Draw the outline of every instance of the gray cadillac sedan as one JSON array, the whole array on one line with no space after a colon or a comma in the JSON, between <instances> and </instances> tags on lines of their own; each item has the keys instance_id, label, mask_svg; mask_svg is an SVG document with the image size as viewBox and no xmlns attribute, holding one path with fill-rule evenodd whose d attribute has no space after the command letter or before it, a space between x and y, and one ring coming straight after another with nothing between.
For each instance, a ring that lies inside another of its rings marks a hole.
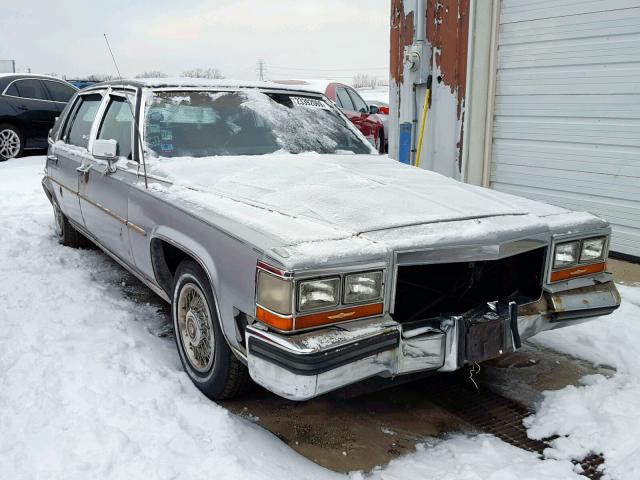
<instances>
[{"instance_id":1,"label":"gray cadillac sedan","mask_svg":"<svg viewBox=\"0 0 640 480\"><path fill-rule=\"evenodd\" d=\"M346 117L321 94L281 84L175 79L102 82L76 94L60 117L50 135L43 187L53 207L57 235L61 243L75 248L90 240L171 304L177 347L185 370L198 388L212 399L228 398L242 392L251 379L280 396L301 401L374 376L391 377L426 371L451 371L513 352L526 339L541 331L567 326L614 311L621 300L606 266L610 226L600 218L466 184L379 156Z\"/></svg>"}]
</instances>

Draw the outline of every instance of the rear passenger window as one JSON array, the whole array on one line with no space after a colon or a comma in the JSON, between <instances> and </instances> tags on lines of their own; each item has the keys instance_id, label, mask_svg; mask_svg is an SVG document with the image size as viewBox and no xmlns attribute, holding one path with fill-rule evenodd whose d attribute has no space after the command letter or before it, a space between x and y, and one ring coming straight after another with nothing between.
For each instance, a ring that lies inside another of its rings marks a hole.
<instances>
[{"instance_id":1,"label":"rear passenger window","mask_svg":"<svg viewBox=\"0 0 640 480\"><path fill-rule=\"evenodd\" d=\"M75 110L72 118L69 124L65 137L66 143L82 147L87 148L92 125L99 107L102 100L102 96L97 94L81 96L79 105Z\"/></svg>"},{"instance_id":2,"label":"rear passenger window","mask_svg":"<svg viewBox=\"0 0 640 480\"><path fill-rule=\"evenodd\" d=\"M60 82L53 81L49 81L45 80L44 82L50 94L52 100L59 102L68 102L71 97L73 96L76 90L69 86Z\"/></svg>"},{"instance_id":3,"label":"rear passenger window","mask_svg":"<svg viewBox=\"0 0 640 480\"><path fill-rule=\"evenodd\" d=\"M131 160L132 156L132 143L131 145L133 119L131 106L123 97L112 97L108 106L98 133L98 139L117 140L117 150L118 156L125 157Z\"/></svg>"},{"instance_id":4,"label":"rear passenger window","mask_svg":"<svg viewBox=\"0 0 640 480\"><path fill-rule=\"evenodd\" d=\"M336 88L336 96L339 104L342 108L347 110L354 111L354 107L350 97L347 92L344 88Z\"/></svg>"},{"instance_id":5,"label":"rear passenger window","mask_svg":"<svg viewBox=\"0 0 640 480\"><path fill-rule=\"evenodd\" d=\"M23 80L18 80L14 82L13 87L14 85L18 94L17 96L28 99L44 100L48 100L48 97L43 85L40 80L34 79L27 79Z\"/></svg>"}]
</instances>

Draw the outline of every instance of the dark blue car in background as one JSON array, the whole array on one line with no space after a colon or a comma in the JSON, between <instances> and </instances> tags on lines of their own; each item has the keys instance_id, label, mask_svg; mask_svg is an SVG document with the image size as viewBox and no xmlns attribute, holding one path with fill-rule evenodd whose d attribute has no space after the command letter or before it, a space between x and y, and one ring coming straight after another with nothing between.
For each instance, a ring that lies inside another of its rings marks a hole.
<instances>
[{"instance_id":1,"label":"dark blue car in background","mask_svg":"<svg viewBox=\"0 0 640 480\"><path fill-rule=\"evenodd\" d=\"M78 89L67 82L53 77L27 74L0 74L0 161L21 156L26 149L39 149L47 147L47 139L49 131L69 100Z\"/></svg>"}]
</instances>

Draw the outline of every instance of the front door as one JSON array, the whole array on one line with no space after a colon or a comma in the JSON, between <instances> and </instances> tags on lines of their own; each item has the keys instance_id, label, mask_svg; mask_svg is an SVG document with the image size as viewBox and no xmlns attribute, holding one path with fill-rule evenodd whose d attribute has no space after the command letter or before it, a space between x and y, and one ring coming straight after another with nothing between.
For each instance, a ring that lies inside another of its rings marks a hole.
<instances>
[{"instance_id":1,"label":"front door","mask_svg":"<svg viewBox=\"0 0 640 480\"><path fill-rule=\"evenodd\" d=\"M79 171L79 183L80 205L86 230L104 247L121 260L131 265L135 264L131 257L128 222L128 201L130 187L137 182L137 164L132 161L132 141L133 135L132 106L123 94L112 93L108 96L106 108L97 125L96 138L103 140L116 140L118 160L109 164L107 161L93 158L84 162Z\"/></svg>"}]
</instances>

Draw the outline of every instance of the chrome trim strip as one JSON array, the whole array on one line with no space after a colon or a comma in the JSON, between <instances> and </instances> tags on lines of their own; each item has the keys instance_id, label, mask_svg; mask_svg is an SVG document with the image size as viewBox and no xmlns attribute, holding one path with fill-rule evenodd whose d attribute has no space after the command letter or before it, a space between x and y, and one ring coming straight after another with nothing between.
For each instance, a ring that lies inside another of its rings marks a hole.
<instances>
[{"instance_id":1,"label":"chrome trim strip","mask_svg":"<svg viewBox=\"0 0 640 480\"><path fill-rule=\"evenodd\" d=\"M81 194L76 190L74 190L55 179L49 176L44 177L49 179L53 182L71 192L83 200L101 210L125 225L130 229L139 234L143 236L147 236L147 232L141 227L125 219L115 212Z\"/></svg>"}]
</instances>

